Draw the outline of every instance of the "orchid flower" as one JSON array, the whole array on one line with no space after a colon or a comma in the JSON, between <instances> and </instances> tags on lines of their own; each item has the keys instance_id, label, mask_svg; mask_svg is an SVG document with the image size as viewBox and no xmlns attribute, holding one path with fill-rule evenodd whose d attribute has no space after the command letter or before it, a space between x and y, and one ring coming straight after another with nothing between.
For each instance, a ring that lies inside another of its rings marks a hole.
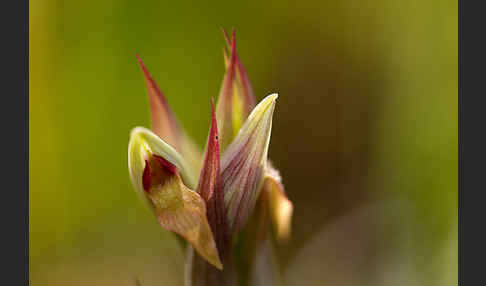
<instances>
[{"instance_id":1,"label":"orchid flower","mask_svg":"<svg viewBox=\"0 0 486 286\"><path fill-rule=\"evenodd\" d=\"M234 29L231 38L224 32L227 49L224 53L226 71L216 107L211 100L210 127L204 152L190 139L170 108L167 100L141 60L137 55L145 80L150 103L152 128L136 127L131 131L128 149L128 164L130 177L135 189L164 229L175 233L189 243L187 252L186 285L228 285L259 284L247 276L259 274L253 270L256 263L274 263L268 259L258 262L262 247L269 237L269 221L273 226L273 238L282 242L289 238L293 207L284 190L279 173L272 165L267 157L271 133L273 115L278 94L270 94L257 104L249 79L236 51ZM235 255L242 247L248 250L244 255Z\"/></svg>"}]
</instances>

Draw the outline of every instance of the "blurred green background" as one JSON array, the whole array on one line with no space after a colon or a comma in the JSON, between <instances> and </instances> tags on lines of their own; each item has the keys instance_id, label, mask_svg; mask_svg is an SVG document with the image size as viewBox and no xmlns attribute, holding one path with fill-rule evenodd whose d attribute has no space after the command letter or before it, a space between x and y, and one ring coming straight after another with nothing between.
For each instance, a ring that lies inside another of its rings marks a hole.
<instances>
[{"instance_id":1,"label":"blurred green background","mask_svg":"<svg viewBox=\"0 0 486 286\"><path fill-rule=\"evenodd\" d=\"M135 276L145 285L183 285L183 254L172 235L161 229L132 189L127 170L128 132L137 125L149 126L149 108L143 78L134 55L139 53L163 90L179 119L200 145L204 144L209 124L209 99L217 97L224 72L222 50L224 43L219 27L236 27L239 54L249 74L258 100L272 92L279 92L269 154L281 172L286 189L295 206L292 241L277 248L285 285L457 285L457 1L382 0L362 1L212 1L83 1L29 0L29 71L30 275L31 285L134 285Z\"/></svg>"}]
</instances>

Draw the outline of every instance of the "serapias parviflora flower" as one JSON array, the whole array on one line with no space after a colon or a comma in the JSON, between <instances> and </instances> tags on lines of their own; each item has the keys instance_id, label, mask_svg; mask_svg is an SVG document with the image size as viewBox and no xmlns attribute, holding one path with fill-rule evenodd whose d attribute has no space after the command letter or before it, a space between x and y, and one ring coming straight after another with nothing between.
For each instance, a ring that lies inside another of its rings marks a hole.
<instances>
[{"instance_id":1,"label":"serapias parviflora flower","mask_svg":"<svg viewBox=\"0 0 486 286\"><path fill-rule=\"evenodd\" d=\"M137 56L145 78L151 110L152 131L142 127L136 127L131 131L128 152L128 161L130 177L134 187L153 212L162 227L179 235L189 242L201 257L218 269L223 269L226 259L232 252L232 242L245 227L259 197L264 192L266 210L272 220L277 240L285 240L289 237L293 206L286 196L278 172L267 159L274 110L278 94L270 94L257 104L246 72L236 52L235 36L233 31L231 39L224 33L228 50L224 52L226 70L216 108L211 101L211 125L204 153L192 142L171 110L167 101L140 58Z\"/></svg>"}]
</instances>

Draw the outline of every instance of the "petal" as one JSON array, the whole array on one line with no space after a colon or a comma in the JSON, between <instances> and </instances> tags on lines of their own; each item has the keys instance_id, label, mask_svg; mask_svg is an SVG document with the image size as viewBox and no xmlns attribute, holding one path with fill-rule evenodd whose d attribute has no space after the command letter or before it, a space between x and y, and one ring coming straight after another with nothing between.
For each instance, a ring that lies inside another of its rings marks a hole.
<instances>
[{"instance_id":1,"label":"petal","mask_svg":"<svg viewBox=\"0 0 486 286\"><path fill-rule=\"evenodd\" d=\"M246 222L254 207L255 203L260 191L267 159L267 154L271 132L272 120L277 94L271 94L261 101L255 108L249 116L236 137L228 147L223 156L221 162L221 172L223 189L228 221L232 231L238 231Z\"/></svg>"},{"instance_id":2,"label":"petal","mask_svg":"<svg viewBox=\"0 0 486 286\"><path fill-rule=\"evenodd\" d=\"M202 166L197 189L196 190L206 202L208 220L216 240L217 245L221 255L225 257L224 253L228 250L228 245L230 240L229 236L227 223L225 215L224 196L221 186L220 161L220 155L218 137L218 131L213 102L211 102L211 114L212 116L211 125Z\"/></svg>"},{"instance_id":3,"label":"petal","mask_svg":"<svg viewBox=\"0 0 486 286\"><path fill-rule=\"evenodd\" d=\"M151 119L153 132L178 151L184 156L195 170L198 170L200 166L201 152L199 149L186 134L171 109L165 97L147 69L138 54L137 57L145 78L147 89L151 110Z\"/></svg>"},{"instance_id":4,"label":"petal","mask_svg":"<svg viewBox=\"0 0 486 286\"><path fill-rule=\"evenodd\" d=\"M175 232L185 238L203 258L219 269L223 269L215 243L207 218L205 202L197 193L186 187L181 178L183 174L185 164L182 159L172 147L165 143L148 130L141 128L136 128L132 133L129 146L129 168L132 181L138 191L142 194L155 214L160 225L167 230Z\"/></svg>"},{"instance_id":5,"label":"petal","mask_svg":"<svg viewBox=\"0 0 486 286\"><path fill-rule=\"evenodd\" d=\"M293 204L286 196L283 185L281 182L281 178L277 170L273 168L269 160L265 175L262 192L265 192L267 200L270 217L271 217L277 238L280 241L286 241L289 239L291 230L291 222L293 211Z\"/></svg>"},{"instance_id":6,"label":"petal","mask_svg":"<svg viewBox=\"0 0 486 286\"><path fill-rule=\"evenodd\" d=\"M246 119L255 105L255 96L246 72L238 57L236 50L235 36L233 29L231 43L225 31L223 30L230 54L228 58L227 50L223 50L223 54L225 59L226 73L222 85L218 101L216 114L220 128L221 146L223 150L228 146L231 141L237 134L243 123Z\"/></svg>"}]
</instances>

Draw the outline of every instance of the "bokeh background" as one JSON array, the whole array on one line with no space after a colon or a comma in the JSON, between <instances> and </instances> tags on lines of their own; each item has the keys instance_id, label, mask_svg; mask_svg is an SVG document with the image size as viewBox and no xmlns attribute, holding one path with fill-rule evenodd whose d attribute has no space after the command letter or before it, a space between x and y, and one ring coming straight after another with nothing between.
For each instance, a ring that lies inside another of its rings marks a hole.
<instances>
[{"instance_id":1,"label":"bokeh background","mask_svg":"<svg viewBox=\"0 0 486 286\"><path fill-rule=\"evenodd\" d=\"M292 240L287 244L278 246L278 255L285 285L457 285L457 2L452 0L292 1L192 1L94 1L29 0L29 81L30 285L133 285L136 276L143 285L183 285L183 254L172 235L161 229L132 189L127 170L128 132L136 125L149 126L149 108L143 78L135 57L138 52L165 93L174 111L197 143L204 145L209 125L210 99L217 97L224 71L222 52L224 43L220 28L236 27L238 50L252 82L258 100L272 92L279 92L269 155L282 173L286 189L295 206Z\"/></svg>"}]
</instances>

